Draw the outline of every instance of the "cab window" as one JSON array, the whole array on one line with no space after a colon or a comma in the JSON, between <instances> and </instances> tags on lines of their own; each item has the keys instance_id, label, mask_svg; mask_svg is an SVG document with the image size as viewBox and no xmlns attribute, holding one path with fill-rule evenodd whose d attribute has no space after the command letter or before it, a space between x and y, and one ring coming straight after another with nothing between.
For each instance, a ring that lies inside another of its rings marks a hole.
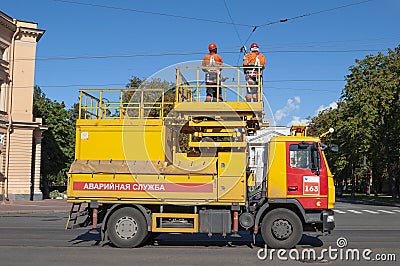
<instances>
[{"instance_id":1,"label":"cab window","mask_svg":"<svg viewBox=\"0 0 400 266\"><path fill-rule=\"evenodd\" d=\"M300 149L298 144L291 144L290 147L290 167L293 168L311 169L312 160L311 159L311 145L306 145L306 147L301 147Z\"/></svg>"}]
</instances>

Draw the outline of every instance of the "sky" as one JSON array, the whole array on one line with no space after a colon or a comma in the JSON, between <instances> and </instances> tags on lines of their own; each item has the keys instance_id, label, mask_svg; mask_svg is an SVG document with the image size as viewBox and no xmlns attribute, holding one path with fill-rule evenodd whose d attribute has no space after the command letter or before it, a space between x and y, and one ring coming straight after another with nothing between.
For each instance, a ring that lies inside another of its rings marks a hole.
<instances>
[{"instance_id":1,"label":"sky","mask_svg":"<svg viewBox=\"0 0 400 266\"><path fill-rule=\"evenodd\" d=\"M307 117L312 117L325 108L335 107L345 83L345 78L349 73L349 67L356 64L354 60L363 58L369 54L386 53L387 49L399 46L400 0L283 0L247 1L225 0L202 1L174 0L165 1L99 0L1 0L0 10L13 18L38 23L38 28L46 30L37 47L35 81L50 99L66 102L67 107L78 101L78 88L124 88L131 77L146 78L167 67L183 62L201 59L208 51L208 43L215 42L225 63L231 65L241 65L243 56L239 48L257 42L268 63L264 72L264 95L274 116L276 125L287 126L293 123L305 122Z\"/></svg>"}]
</instances>

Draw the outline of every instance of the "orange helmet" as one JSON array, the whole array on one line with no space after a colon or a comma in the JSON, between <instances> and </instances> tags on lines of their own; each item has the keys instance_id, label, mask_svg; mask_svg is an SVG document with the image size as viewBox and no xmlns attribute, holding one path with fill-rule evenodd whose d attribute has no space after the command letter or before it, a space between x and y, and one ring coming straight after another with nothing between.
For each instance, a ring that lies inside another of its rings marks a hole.
<instances>
[{"instance_id":1,"label":"orange helmet","mask_svg":"<svg viewBox=\"0 0 400 266\"><path fill-rule=\"evenodd\" d=\"M257 43L252 43L250 47L250 50L254 52L254 51L258 52L259 51L259 47Z\"/></svg>"},{"instance_id":2,"label":"orange helmet","mask_svg":"<svg viewBox=\"0 0 400 266\"><path fill-rule=\"evenodd\" d=\"M215 43L210 43L208 47L209 51L211 51L215 49L217 49L217 47Z\"/></svg>"}]
</instances>

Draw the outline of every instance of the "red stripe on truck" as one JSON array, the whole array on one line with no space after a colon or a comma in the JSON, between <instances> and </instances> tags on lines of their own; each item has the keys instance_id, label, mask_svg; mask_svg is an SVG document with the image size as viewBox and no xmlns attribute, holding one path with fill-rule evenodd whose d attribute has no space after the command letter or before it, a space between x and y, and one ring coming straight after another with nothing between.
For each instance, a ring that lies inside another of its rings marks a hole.
<instances>
[{"instance_id":1,"label":"red stripe on truck","mask_svg":"<svg viewBox=\"0 0 400 266\"><path fill-rule=\"evenodd\" d=\"M188 184L178 183L146 183L124 182L73 182L73 190L88 191L112 191L135 192L202 192L206 192L213 193L213 187L212 183L192 183Z\"/></svg>"}]
</instances>

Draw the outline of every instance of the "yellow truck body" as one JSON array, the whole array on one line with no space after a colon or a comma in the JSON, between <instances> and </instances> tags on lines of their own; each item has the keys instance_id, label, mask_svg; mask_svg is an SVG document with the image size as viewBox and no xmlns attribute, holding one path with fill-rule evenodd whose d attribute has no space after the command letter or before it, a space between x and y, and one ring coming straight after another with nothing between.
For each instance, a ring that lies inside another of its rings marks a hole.
<instances>
[{"instance_id":1,"label":"yellow truck body","mask_svg":"<svg viewBox=\"0 0 400 266\"><path fill-rule=\"evenodd\" d=\"M185 71L194 71L199 78L202 69L195 67L177 67L175 87L168 89L157 87L150 81L139 88L128 90L124 89L80 90L79 116L76 125L76 146L75 159L68 174L67 200L75 204L89 203L89 216L93 225L102 224L103 240L110 240L118 247L134 247L140 245L153 233L161 232L238 234L239 229L250 229L256 234L261 230L264 240L273 247L287 247L297 243L305 226L310 225L317 229L328 232L333 229L333 213L334 195L333 178L328 166L318 138L306 136L304 128L291 136L273 138L268 147L268 173L261 184L254 184L254 173L249 172L246 136L259 130L263 122L263 102L261 96L254 102L247 102L245 96L247 88L254 86L262 96L262 84L248 85L242 76L243 69L239 67L228 68L236 75L229 84L216 83L215 88L225 101L217 97L215 102L203 102L204 96L211 86L197 82L190 84L184 78ZM292 229L283 236L269 233L274 223L273 217L286 217L283 224L290 224ZM130 228L128 235L123 228Z\"/></svg>"}]
</instances>

